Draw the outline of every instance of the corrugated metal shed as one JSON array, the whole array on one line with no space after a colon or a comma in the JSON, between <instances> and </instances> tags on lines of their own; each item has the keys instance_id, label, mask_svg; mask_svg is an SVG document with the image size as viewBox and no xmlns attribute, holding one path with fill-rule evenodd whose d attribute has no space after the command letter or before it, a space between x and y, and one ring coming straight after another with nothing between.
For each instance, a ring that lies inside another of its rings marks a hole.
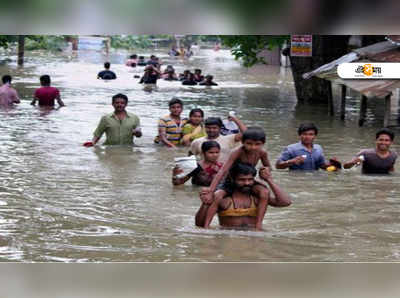
<instances>
[{"instance_id":1,"label":"corrugated metal shed","mask_svg":"<svg viewBox=\"0 0 400 298\"><path fill-rule=\"evenodd\" d=\"M310 72L303 74L303 79L308 79L314 76L328 80L335 84L342 85L341 119L344 119L345 115L346 87L354 90L362 94L360 110L359 126L363 125L367 108L367 98L375 97L380 98L384 98L385 109L384 118L384 127L388 126L390 116L391 96L396 89L400 88L400 79L394 79L380 80L372 79L342 79L337 75L337 66L342 63L357 62L363 63L372 62L400 62L400 36L388 36L387 41L374 44L367 47L356 49L340 58L322 66ZM333 115L333 101L331 97L329 104L330 108L330 114Z\"/></svg>"},{"instance_id":2,"label":"corrugated metal shed","mask_svg":"<svg viewBox=\"0 0 400 298\"><path fill-rule=\"evenodd\" d=\"M388 40L384 42L379 43L366 47L353 50L352 52L340 58L322 66L310 72L303 74L303 78L308 79L314 76L331 81L336 84L344 85L368 97L374 97L383 98L391 94L395 89L400 88L400 80L388 79L389 80L347 79L341 79L337 74L337 67L340 63L357 62L400 62L400 47L398 44Z\"/></svg>"}]
</instances>

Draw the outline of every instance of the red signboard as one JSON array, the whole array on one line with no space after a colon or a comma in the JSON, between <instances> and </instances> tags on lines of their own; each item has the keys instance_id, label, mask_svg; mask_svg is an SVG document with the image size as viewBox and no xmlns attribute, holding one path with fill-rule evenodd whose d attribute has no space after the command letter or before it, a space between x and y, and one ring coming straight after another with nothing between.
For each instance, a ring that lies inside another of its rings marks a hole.
<instances>
[{"instance_id":1,"label":"red signboard","mask_svg":"<svg viewBox=\"0 0 400 298\"><path fill-rule=\"evenodd\" d=\"M296 56L311 57L312 55L312 35L291 35L291 56Z\"/></svg>"}]
</instances>

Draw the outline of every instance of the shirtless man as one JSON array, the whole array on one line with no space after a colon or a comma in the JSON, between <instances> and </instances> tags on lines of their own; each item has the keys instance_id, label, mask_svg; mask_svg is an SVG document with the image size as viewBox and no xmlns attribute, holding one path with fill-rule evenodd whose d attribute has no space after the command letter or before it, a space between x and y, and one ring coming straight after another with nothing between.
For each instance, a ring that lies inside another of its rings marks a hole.
<instances>
[{"instance_id":1,"label":"shirtless man","mask_svg":"<svg viewBox=\"0 0 400 298\"><path fill-rule=\"evenodd\" d=\"M232 169L230 173L234 183L232 195L224 198L219 201L215 200L210 204L205 203L201 194L202 204L196 215L195 220L196 226L208 228L215 214L218 214L220 226L232 228L238 227L255 228L260 231L262 227L262 222L265 215L265 211L262 217L257 218L257 209L259 202L259 198L254 196L251 191L252 187L255 183L256 169L252 166L248 164L237 163ZM288 195L282 191L278 185L274 183L271 176L269 175L266 180L274 196L273 200L281 200L290 201Z\"/></svg>"},{"instance_id":2,"label":"shirtless man","mask_svg":"<svg viewBox=\"0 0 400 298\"><path fill-rule=\"evenodd\" d=\"M13 88L11 86L12 77L9 75L4 75L2 78L3 85L0 88L0 106L8 107L13 105L15 103L20 103L20 100L17 91Z\"/></svg>"}]
</instances>

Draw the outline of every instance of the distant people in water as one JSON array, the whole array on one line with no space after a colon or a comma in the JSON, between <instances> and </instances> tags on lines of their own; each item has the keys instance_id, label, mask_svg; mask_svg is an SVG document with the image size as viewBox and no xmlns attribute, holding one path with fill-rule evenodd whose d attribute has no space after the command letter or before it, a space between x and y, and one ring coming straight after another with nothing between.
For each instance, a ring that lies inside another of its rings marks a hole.
<instances>
[{"instance_id":1,"label":"distant people in water","mask_svg":"<svg viewBox=\"0 0 400 298\"><path fill-rule=\"evenodd\" d=\"M168 65L162 74L162 78L169 81L178 80L178 76L176 75L175 70L172 65Z\"/></svg>"},{"instance_id":2,"label":"distant people in water","mask_svg":"<svg viewBox=\"0 0 400 298\"><path fill-rule=\"evenodd\" d=\"M11 86L12 77L9 75L4 75L2 78L3 85L0 88L0 106L5 107L9 107L13 106L14 103L20 103L20 100L17 91L13 88Z\"/></svg>"},{"instance_id":3,"label":"distant people in water","mask_svg":"<svg viewBox=\"0 0 400 298\"><path fill-rule=\"evenodd\" d=\"M186 80L182 81L182 85L197 85L197 81L196 83L194 75L193 73L189 73L188 78Z\"/></svg>"},{"instance_id":4,"label":"distant people in water","mask_svg":"<svg viewBox=\"0 0 400 298\"><path fill-rule=\"evenodd\" d=\"M147 61L147 65L153 65L155 68L160 69L161 65L160 59L154 55L151 55L150 58L151 59Z\"/></svg>"},{"instance_id":5,"label":"distant people in water","mask_svg":"<svg viewBox=\"0 0 400 298\"><path fill-rule=\"evenodd\" d=\"M191 46L189 45L186 50L185 53L184 57L187 58L191 58L189 57L193 56L193 51L191 50Z\"/></svg>"},{"instance_id":6,"label":"distant people in water","mask_svg":"<svg viewBox=\"0 0 400 298\"><path fill-rule=\"evenodd\" d=\"M200 49L199 45L195 42L191 47L192 50L194 55L197 55Z\"/></svg>"},{"instance_id":7,"label":"distant people in water","mask_svg":"<svg viewBox=\"0 0 400 298\"><path fill-rule=\"evenodd\" d=\"M218 42L217 41L214 47L214 51L219 51L221 47L220 43Z\"/></svg>"},{"instance_id":8,"label":"distant people in water","mask_svg":"<svg viewBox=\"0 0 400 298\"><path fill-rule=\"evenodd\" d=\"M180 57L183 58L185 57L186 51L184 47L185 46L181 46L179 52Z\"/></svg>"},{"instance_id":9,"label":"distant people in water","mask_svg":"<svg viewBox=\"0 0 400 298\"><path fill-rule=\"evenodd\" d=\"M136 67L136 66L138 62L137 56L138 55L134 54L133 55L132 54L126 62L126 66L132 67Z\"/></svg>"},{"instance_id":10,"label":"distant people in water","mask_svg":"<svg viewBox=\"0 0 400 298\"><path fill-rule=\"evenodd\" d=\"M161 75L160 71L154 66L152 65L147 65L145 69L145 70L144 74L139 82L140 84L144 83L145 84L156 84Z\"/></svg>"},{"instance_id":11,"label":"distant people in water","mask_svg":"<svg viewBox=\"0 0 400 298\"><path fill-rule=\"evenodd\" d=\"M206 79L198 85L205 86L217 86L218 84L213 81L213 77L212 75L208 75L204 78Z\"/></svg>"},{"instance_id":12,"label":"distant people in water","mask_svg":"<svg viewBox=\"0 0 400 298\"><path fill-rule=\"evenodd\" d=\"M179 52L176 47L174 44L169 52L169 55L174 57L179 56Z\"/></svg>"},{"instance_id":13,"label":"distant people in water","mask_svg":"<svg viewBox=\"0 0 400 298\"><path fill-rule=\"evenodd\" d=\"M98 79L109 80L113 80L117 78L116 74L112 71L110 69L110 64L109 62L105 62L104 65L105 70L102 71L98 73L97 77Z\"/></svg>"},{"instance_id":14,"label":"distant people in water","mask_svg":"<svg viewBox=\"0 0 400 298\"><path fill-rule=\"evenodd\" d=\"M139 56L137 64L139 66L146 66L147 64L145 60L144 56Z\"/></svg>"},{"instance_id":15,"label":"distant people in water","mask_svg":"<svg viewBox=\"0 0 400 298\"><path fill-rule=\"evenodd\" d=\"M180 143L186 146L189 146L193 140L206 136L205 128L203 123L204 117L204 113L202 109L197 108L190 110L189 116L189 120L184 126L182 130L182 132L183 136Z\"/></svg>"},{"instance_id":16,"label":"distant people in water","mask_svg":"<svg viewBox=\"0 0 400 298\"><path fill-rule=\"evenodd\" d=\"M42 75L40 78L41 87L36 90L34 94L34 98L32 102L31 101L31 105L35 105L37 100L39 102L39 106L49 106L51 107L55 105L55 101L56 99L60 107L65 105L63 101L61 100L60 93L58 89L50 86L51 84L51 79L49 75Z\"/></svg>"},{"instance_id":17,"label":"distant people in water","mask_svg":"<svg viewBox=\"0 0 400 298\"><path fill-rule=\"evenodd\" d=\"M200 69L195 69L194 72L194 77L195 81L199 83L203 81L204 80L204 76L202 74L202 70Z\"/></svg>"},{"instance_id":18,"label":"distant people in water","mask_svg":"<svg viewBox=\"0 0 400 298\"><path fill-rule=\"evenodd\" d=\"M189 77L190 72L191 74L190 70L186 69L188 70L184 70L184 72L180 74L179 75L179 80L182 81L187 80Z\"/></svg>"},{"instance_id":19,"label":"distant people in water","mask_svg":"<svg viewBox=\"0 0 400 298\"><path fill-rule=\"evenodd\" d=\"M192 185L205 186L209 186L211 183L214 177L222 167L224 165L218 161L220 150L220 146L217 142L213 141L207 141L202 144L201 149L205 158L197 163L197 168L182 178L178 176L184 171L177 166L173 168L172 175L173 173L172 182L175 185L179 185L183 184L191 178Z\"/></svg>"}]
</instances>

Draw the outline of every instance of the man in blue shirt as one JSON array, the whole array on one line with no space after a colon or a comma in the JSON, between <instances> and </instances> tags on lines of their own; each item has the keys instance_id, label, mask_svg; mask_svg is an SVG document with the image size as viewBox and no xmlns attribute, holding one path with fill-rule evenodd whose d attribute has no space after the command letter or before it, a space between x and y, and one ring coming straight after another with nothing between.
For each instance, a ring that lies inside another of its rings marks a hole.
<instances>
[{"instance_id":1,"label":"man in blue shirt","mask_svg":"<svg viewBox=\"0 0 400 298\"><path fill-rule=\"evenodd\" d=\"M305 124L301 124L298 130L298 134L300 138L300 142L287 146L282 153L276 164L276 169L285 169L289 167L290 170L317 170L320 168L325 169L332 164L326 162L323 153L322 146L313 143L318 133L317 127L312 123L307 123Z\"/></svg>"}]
</instances>

